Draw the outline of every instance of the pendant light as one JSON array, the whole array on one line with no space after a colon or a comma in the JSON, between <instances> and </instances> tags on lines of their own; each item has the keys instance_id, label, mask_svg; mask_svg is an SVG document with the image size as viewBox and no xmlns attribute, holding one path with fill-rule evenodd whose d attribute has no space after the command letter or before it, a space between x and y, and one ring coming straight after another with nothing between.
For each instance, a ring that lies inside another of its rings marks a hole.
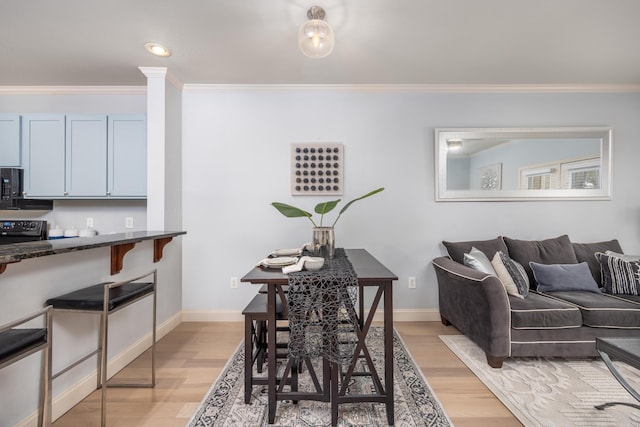
<instances>
[{"instance_id":1,"label":"pendant light","mask_svg":"<svg viewBox=\"0 0 640 427\"><path fill-rule=\"evenodd\" d=\"M311 58L322 58L328 56L333 50L335 40L334 29L324 20L325 14L324 9L318 6L312 6L307 13L309 20L301 25L298 35L298 43L300 51L305 55Z\"/></svg>"}]
</instances>

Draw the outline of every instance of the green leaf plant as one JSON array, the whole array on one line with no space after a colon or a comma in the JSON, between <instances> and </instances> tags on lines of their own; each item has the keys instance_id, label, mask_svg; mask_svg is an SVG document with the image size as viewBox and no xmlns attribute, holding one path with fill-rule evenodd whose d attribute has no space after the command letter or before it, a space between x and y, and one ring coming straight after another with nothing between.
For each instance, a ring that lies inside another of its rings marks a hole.
<instances>
[{"instance_id":1,"label":"green leaf plant","mask_svg":"<svg viewBox=\"0 0 640 427\"><path fill-rule=\"evenodd\" d=\"M311 213L296 207L287 204L276 202L270 204L277 209L280 213L289 218L302 217L308 218L312 223L314 227L322 227L324 215L332 211L337 206L341 199L323 202L317 204L314 209L314 212L320 215L320 219L319 226L313 219ZM340 211L338 215L330 227L334 227L337 222L345 211L355 202L366 198L376 194L384 190L385 188L381 187L353 200L349 201Z\"/></svg>"}]
</instances>

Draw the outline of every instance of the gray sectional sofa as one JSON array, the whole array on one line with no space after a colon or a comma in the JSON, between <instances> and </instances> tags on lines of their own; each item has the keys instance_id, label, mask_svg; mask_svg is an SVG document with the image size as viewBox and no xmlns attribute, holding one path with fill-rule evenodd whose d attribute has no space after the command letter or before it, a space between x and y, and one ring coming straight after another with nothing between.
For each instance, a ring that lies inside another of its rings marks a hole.
<instances>
[{"instance_id":1,"label":"gray sectional sofa","mask_svg":"<svg viewBox=\"0 0 640 427\"><path fill-rule=\"evenodd\" d=\"M504 358L533 356L554 357L575 357L596 356L595 337L640 337L640 298L634 273L640 281L640 263L627 262L624 273L629 276L620 283L620 270L615 270L622 250L617 240L587 244L572 243L566 235L551 239L531 241L500 237L491 240L460 242L443 242L448 254L433 260L438 282L440 313L443 324L454 326L484 350L490 367L501 368ZM505 284L512 279L516 285L508 290ZM474 265L473 254L484 260ZM486 266L487 259L498 270ZM538 286L547 290L539 293ZM505 270L511 275L505 278ZM526 290L518 287L529 286Z\"/></svg>"}]
</instances>

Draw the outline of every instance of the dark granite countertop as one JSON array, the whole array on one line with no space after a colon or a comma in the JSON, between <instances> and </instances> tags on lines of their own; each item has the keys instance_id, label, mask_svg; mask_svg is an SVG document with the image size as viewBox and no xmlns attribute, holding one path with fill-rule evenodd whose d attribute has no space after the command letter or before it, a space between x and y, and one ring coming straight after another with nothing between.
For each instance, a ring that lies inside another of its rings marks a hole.
<instances>
[{"instance_id":1,"label":"dark granite countertop","mask_svg":"<svg viewBox=\"0 0 640 427\"><path fill-rule=\"evenodd\" d=\"M132 232L98 235L94 237L81 237L9 244L5 245L0 245L0 264L12 263L26 259L52 255L109 246L114 246L135 243L147 240L153 240L169 238L186 234L186 231L135 231Z\"/></svg>"}]
</instances>

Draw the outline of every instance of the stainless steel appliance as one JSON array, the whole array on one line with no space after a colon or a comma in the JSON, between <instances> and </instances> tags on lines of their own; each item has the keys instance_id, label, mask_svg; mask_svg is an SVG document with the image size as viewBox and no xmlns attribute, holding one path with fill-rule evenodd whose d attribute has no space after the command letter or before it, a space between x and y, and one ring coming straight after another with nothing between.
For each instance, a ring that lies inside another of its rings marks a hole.
<instances>
[{"instance_id":1,"label":"stainless steel appliance","mask_svg":"<svg viewBox=\"0 0 640 427\"><path fill-rule=\"evenodd\" d=\"M25 199L23 193L23 183L24 173L23 169L17 168L0 168L0 182L1 186L0 201L0 210L51 210L53 207L53 203L51 200L31 199Z\"/></svg>"},{"instance_id":2,"label":"stainless steel appliance","mask_svg":"<svg viewBox=\"0 0 640 427\"><path fill-rule=\"evenodd\" d=\"M47 240L47 221L43 220L24 220L0 219L0 245L43 240Z\"/></svg>"}]
</instances>

